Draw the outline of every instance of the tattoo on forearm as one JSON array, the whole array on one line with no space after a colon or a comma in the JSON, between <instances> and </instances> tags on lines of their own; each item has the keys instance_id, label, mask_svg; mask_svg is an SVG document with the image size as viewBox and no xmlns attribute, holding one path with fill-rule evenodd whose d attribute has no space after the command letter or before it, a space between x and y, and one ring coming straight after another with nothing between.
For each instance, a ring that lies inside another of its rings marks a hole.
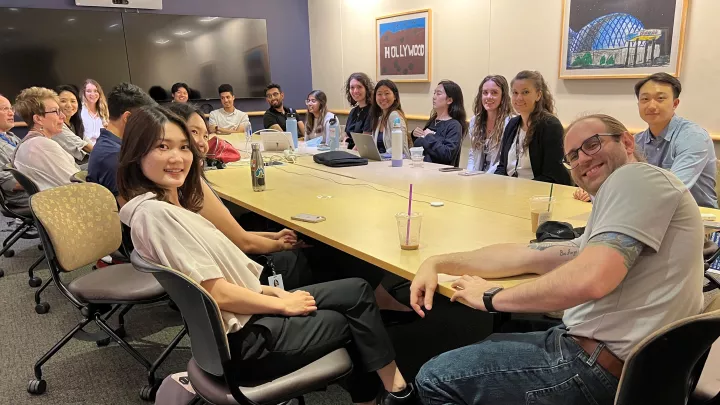
<instances>
[{"instance_id":1,"label":"tattoo on forearm","mask_svg":"<svg viewBox=\"0 0 720 405\"><path fill-rule=\"evenodd\" d=\"M554 248L559 247L558 253L560 257L575 257L578 255L580 247L578 243L574 241L552 242L548 242L532 243L528 245L529 248L534 250L543 251L550 248Z\"/></svg>"},{"instance_id":2,"label":"tattoo on forearm","mask_svg":"<svg viewBox=\"0 0 720 405\"><path fill-rule=\"evenodd\" d=\"M634 264L645 246L643 243L631 237L621 233L613 232L605 232L595 236L588 241L588 246L594 245L598 245L610 247L619 252L623 256L625 268L629 270Z\"/></svg>"}]
</instances>

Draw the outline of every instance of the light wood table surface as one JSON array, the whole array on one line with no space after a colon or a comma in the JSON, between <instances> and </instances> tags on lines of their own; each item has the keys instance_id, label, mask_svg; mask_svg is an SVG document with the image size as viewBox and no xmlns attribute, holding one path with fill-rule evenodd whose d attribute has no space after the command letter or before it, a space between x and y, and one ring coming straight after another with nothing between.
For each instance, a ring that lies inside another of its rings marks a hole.
<instances>
[{"instance_id":1,"label":"light wood table surface","mask_svg":"<svg viewBox=\"0 0 720 405\"><path fill-rule=\"evenodd\" d=\"M475 249L501 242L526 243L535 237L530 229L530 220L450 202L441 207L434 207L416 201L412 210L423 214L420 249L413 251L400 250L395 214L407 211L408 197L394 189L380 185L364 186L366 182L325 174L316 170L294 165L266 168L267 189L263 192L252 192L250 172L248 166L236 166L227 169L206 172L209 181L222 198L375 265L406 279L411 280L422 262L432 255ZM292 215L306 213L325 216L327 221L314 224L292 220ZM498 280L506 288L536 277L529 275ZM448 282L441 284L440 293L451 297L452 291Z\"/></svg>"}]
</instances>

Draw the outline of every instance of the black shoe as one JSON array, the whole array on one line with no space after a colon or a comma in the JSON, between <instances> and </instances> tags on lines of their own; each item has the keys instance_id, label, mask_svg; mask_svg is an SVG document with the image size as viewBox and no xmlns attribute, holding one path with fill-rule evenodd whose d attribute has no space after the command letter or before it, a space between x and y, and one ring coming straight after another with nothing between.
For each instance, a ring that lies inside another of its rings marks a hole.
<instances>
[{"instance_id":1,"label":"black shoe","mask_svg":"<svg viewBox=\"0 0 720 405\"><path fill-rule=\"evenodd\" d=\"M383 322L386 326L396 325L410 323L420 318L414 311L408 311L380 310L380 314Z\"/></svg>"},{"instance_id":2,"label":"black shoe","mask_svg":"<svg viewBox=\"0 0 720 405\"><path fill-rule=\"evenodd\" d=\"M416 391L413 386L410 382L402 392L391 393L387 392L383 393L379 402L379 405L411 405L420 404Z\"/></svg>"}]
</instances>

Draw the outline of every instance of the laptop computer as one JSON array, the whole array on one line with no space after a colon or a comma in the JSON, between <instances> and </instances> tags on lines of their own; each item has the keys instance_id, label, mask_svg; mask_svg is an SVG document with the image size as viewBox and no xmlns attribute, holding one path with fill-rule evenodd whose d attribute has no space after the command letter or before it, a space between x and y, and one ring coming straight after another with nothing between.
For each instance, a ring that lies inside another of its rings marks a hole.
<instances>
[{"instance_id":1,"label":"laptop computer","mask_svg":"<svg viewBox=\"0 0 720 405\"><path fill-rule=\"evenodd\" d=\"M376 141L374 139L372 135L367 134L355 133L351 133L351 137L355 143L357 150L359 153L360 157L365 158L369 160L380 161L388 160L391 158L381 156L377 147Z\"/></svg>"},{"instance_id":2,"label":"laptop computer","mask_svg":"<svg viewBox=\"0 0 720 405\"><path fill-rule=\"evenodd\" d=\"M294 150L292 139L292 136L290 132L271 132L261 132L261 137L263 145L264 151L275 151Z\"/></svg>"}]
</instances>

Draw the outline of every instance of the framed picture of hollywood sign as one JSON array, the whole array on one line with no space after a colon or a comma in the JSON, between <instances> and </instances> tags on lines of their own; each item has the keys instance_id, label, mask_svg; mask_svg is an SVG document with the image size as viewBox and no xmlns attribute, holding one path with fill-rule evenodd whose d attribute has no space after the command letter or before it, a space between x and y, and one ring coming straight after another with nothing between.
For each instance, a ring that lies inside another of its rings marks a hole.
<instances>
[{"instance_id":1,"label":"framed picture of hollywood sign","mask_svg":"<svg viewBox=\"0 0 720 405\"><path fill-rule=\"evenodd\" d=\"M377 80L388 79L398 82L429 82L431 78L432 32L432 16L430 8L384 16L376 18L376 50Z\"/></svg>"},{"instance_id":2,"label":"framed picture of hollywood sign","mask_svg":"<svg viewBox=\"0 0 720 405\"><path fill-rule=\"evenodd\" d=\"M688 0L626 0L618 1L596 0L563 0L563 9L560 64L560 79L636 78L659 72L665 72L678 76L680 72L688 5Z\"/></svg>"}]
</instances>

